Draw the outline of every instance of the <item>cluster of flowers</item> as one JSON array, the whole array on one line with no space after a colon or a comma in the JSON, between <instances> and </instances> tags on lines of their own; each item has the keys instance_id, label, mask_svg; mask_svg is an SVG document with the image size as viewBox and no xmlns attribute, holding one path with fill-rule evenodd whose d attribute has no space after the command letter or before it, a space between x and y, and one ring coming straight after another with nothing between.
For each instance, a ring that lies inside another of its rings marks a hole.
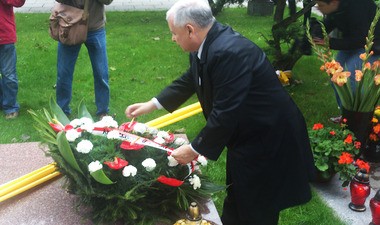
<instances>
[{"instance_id":1,"label":"cluster of flowers","mask_svg":"<svg viewBox=\"0 0 380 225\"><path fill-rule=\"evenodd\" d=\"M345 119L343 119L343 122L338 130L330 127L326 127L320 123L314 124L312 128L309 132L310 141L314 157L316 167L325 177L328 174L338 173L340 178L343 182L342 186L347 186L359 169L366 169L369 173L369 164L361 159L356 159L360 151L361 143L357 141L353 133L346 128Z\"/></svg>"}]
</instances>

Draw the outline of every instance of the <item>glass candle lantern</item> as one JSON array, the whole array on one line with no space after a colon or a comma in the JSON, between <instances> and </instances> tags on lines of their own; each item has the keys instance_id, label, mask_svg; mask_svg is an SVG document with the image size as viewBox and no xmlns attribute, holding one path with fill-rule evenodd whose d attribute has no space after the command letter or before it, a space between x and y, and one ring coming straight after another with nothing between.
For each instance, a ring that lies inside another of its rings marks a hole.
<instances>
[{"instance_id":1,"label":"glass candle lantern","mask_svg":"<svg viewBox=\"0 0 380 225\"><path fill-rule=\"evenodd\" d=\"M378 190L375 195L370 201L370 206L372 217L372 223L371 221L370 225L380 225L380 190Z\"/></svg>"},{"instance_id":2,"label":"glass candle lantern","mask_svg":"<svg viewBox=\"0 0 380 225\"><path fill-rule=\"evenodd\" d=\"M349 208L354 211L360 212L364 212L366 209L365 204L364 206L367 197L369 196L370 192L369 180L369 176L366 171L367 170L361 170L356 173L356 174L350 183L350 187L351 201L349 204Z\"/></svg>"}]
</instances>

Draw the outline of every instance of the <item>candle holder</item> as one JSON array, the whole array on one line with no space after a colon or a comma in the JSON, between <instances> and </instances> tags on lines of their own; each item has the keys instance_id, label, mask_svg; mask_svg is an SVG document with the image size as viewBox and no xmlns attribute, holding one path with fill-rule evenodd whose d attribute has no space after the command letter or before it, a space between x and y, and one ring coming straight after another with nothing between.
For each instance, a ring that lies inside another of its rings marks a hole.
<instances>
[{"instance_id":1,"label":"candle holder","mask_svg":"<svg viewBox=\"0 0 380 225\"><path fill-rule=\"evenodd\" d=\"M369 179L369 175L367 174L366 170L359 170L355 175L351 182L350 183L350 187L351 201L349 204L349 208L354 211L359 212L363 212L367 209L366 208L364 204L366 200L370 193Z\"/></svg>"},{"instance_id":2,"label":"candle holder","mask_svg":"<svg viewBox=\"0 0 380 225\"><path fill-rule=\"evenodd\" d=\"M368 225L380 225L380 190L378 190L375 195L370 201L370 206L372 217L372 222Z\"/></svg>"},{"instance_id":3,"label":"candle holder","mask_svg":"<svg viewBox=\"0 0 380 225\"><path fill-rule=\"evenodd\" d=\"M210 225L212 224L208 221L207 220L203 220L198 206L196 202L192 202L189 207L188 212L185 219L178 220L174 225Z\"/></svg>"}]
</instances>

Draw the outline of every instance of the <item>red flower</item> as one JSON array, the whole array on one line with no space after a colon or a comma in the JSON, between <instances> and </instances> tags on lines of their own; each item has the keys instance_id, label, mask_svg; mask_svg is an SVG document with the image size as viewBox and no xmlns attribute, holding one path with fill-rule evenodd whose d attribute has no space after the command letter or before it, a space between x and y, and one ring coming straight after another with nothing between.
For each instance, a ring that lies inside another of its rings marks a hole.
<instances>
[{"instance_id":1,"label":"red flower","mask_svg":"<svg viewBox=\"0 0 380 225\"><path fill-rule=\"evenodd\" d=\"M350 134L349 133L344 141L344 143L351 144L352 144L352 135Z\"/></svg>"},{"instance_id":2,"label":"red flower","mask_svg":"<svg viewBox=\"0 0 380 225\"><path fill-rule=\"evenodd\" d=\"M133 143L132 143L128 141L123 141L121 145L120 146L122 149L127 150L139 150L145 147L144 146L144 145Z\"/></svg>"},{"instance_id":3,"label":"red flower","mask_svg":"<svg viewBox=\"0 0 380 225\"><path fill-rule=\"evenodd\" d=\"M49 124L53 129L55 132L66 131L73 129L73 126L69 124L65 126L64 126L61 124L57 124L50 122L49 123Z\"/></svg>"},{"instance_id":4,"label":"red flower","mask_svg":"<svg viewBox=\"0 0 380 225\"><path fill-rule=\"evenodd\" d=\"M166 139L165 140L166 143L172 143L174 141L175 137L175 135L170 133L168 138Z\"/></svg>"},{"instance_id":5,"label":"red flower","mask_svg":"<svg viewBox=\"0 0 380 225\"><path fill-rule=\"evenodd\" d=\"M335 131L333 131L333 130L329 132L333 137L336 133L335 132Z\"/></svg>"},{"instance_id":6,"label":"red flower","mask_svg":"<svg viewBox=\"0 0 380 225\"><path fill-rule=\"evenodd\" d=\"M323 124L319 123L316 123L315 125L314 123L313 130L318 130L323 128L324 127Z\"/></svg>"},{"instance_id":7,"label":"red flower","mask_svg":"<svg viewBox=\"0 0 380 225\"><path fill-rule=\"evenodd\" d=\"M357 141L356 142L355 140L354 145L356 149L360 149L361 147L361 142Z\"/></svg>"},{"instance_id":8,"label":"red flower","mask_svg":"<svg viewBox=\"0 0 380 225\"><path fill-rule=\"evenodd\" d=\"M367 173L369 173L370 167L368 163L362 160L358 159L356 161L356 165L357 165L359 169L366 169Z\"/></svg>"},{"instance_id":9,"label":"red flower","mask_svg":"<svg viewBox=\"0 0 380 225\"><path fill-rule=\"evenodd\" d=\"M132 131L134 126L138 123L135 121L131 122L128 122L124 123L119 126L119 130L121 130L127 132Z\"/></svg>"},{"instance_id":10,"label":"red flower","mask_svg":"<svg viewBox=\"0 0 380 225\"><path fill-rule=\"evenodd\" d=\"M174 178L169 178L163 175L162 175L157 178L158 183L159 182L165 184L169 186L178 187L182 185L185 182Z\"/></svg>"},{"instance_id":11,"label":"red flower","mask_svg":"<svg viewBox=\"0 0 380 225\"><path fill-rule=\"evenodd\" d=\"M116 156L113 162L109 161L104 162L104 164L106 164L110 168L114 170L118 170L123 168L128 165L128 161L122 159L117 157Z\"/></svg>"},{"instance_id":12,"label":"red flower","mask_svg":"<svg viewBox=\"0 0 380 225\"><path fill-rule=\"evenodd\" d=\"M338 163L341 164L350 164L354 161L351 154L346 152L343 152L339 158Z\"/></svg>"}]
</instances>

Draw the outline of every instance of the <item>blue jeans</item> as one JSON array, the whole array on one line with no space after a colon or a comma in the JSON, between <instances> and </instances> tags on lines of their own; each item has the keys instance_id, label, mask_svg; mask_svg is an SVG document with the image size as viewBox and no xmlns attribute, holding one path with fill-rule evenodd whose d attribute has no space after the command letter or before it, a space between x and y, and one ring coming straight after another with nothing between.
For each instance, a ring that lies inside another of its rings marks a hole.
<instances>
[{"instance_id":1,"label":"blue jeans","mask_svg":"<svg viewBox=\"0 0 380 225\"><path fill-rule=\"evenodd\" d=\"M17 103L18 85L18 79L16 69L16 65L17 59L15 45L13 44L6 44L4 45L0 45L0 72L1 76L0 81L0 106L4 111L5 114L7 114L19 111L19 104Z\"/></svg>"},{"instance_id":2,"label":"blue jeans","mask_svg":"<svg viewBox=\"0 0 380 225\"><path fill-rule=\"evenodd\" d=\"M350 83L352 91L352 93L355 93L356 89L355 70L361 70L363 62L360 58L359 55L365 52L364 48L360 48L362 49L350 50L340 50L337 55L335 60L341 64L341 65L344 69L344 71L349 71L351 74L349 78L350 78ZM333 87L337 102L337 103L340 109L341 107L341 101L333 84L331 83ZM368 60L371 64L375 61L380 58L380 55L372 55Z\"/></svg>"},{"instance_id":3,"label":"blue jeans","mask_svg":"<svg viewBox=\"0 0 380 225\"><path fill-rule=\"evenodd\" d=\"M108 113L109 109L110 91L108 82L109 78L108 67L108 61L106 49L106 33L104 28L98 30L89 32L88 33L86 42L84 43L88 51L93 71L95 95L95 101L97 108L97 115ZM71 110L69 105L72 97L72 87L74 68L82 45L65 45L59 42L58 44L57 67L56 99L58 104L66 114L70 114Z\"/></svg>"}]
</instances>

